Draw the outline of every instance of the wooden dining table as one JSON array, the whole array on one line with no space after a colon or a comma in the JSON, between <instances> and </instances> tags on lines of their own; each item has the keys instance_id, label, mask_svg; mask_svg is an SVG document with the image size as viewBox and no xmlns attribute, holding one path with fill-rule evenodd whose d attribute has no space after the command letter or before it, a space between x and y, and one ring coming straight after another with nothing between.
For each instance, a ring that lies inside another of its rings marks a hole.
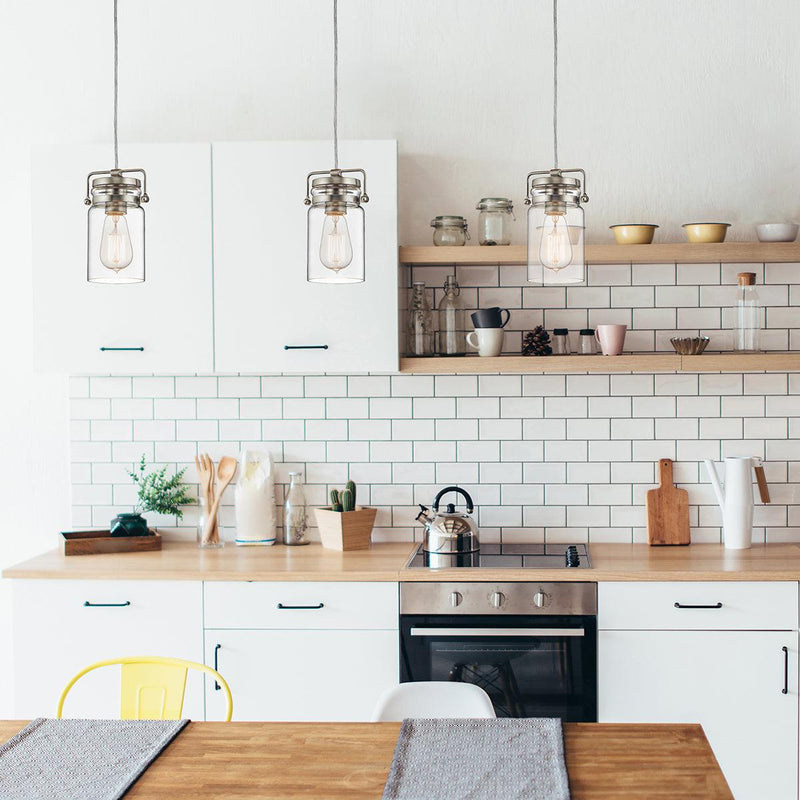
<instances>
[{"instance_id":1,"label":"wooden dining table","mask_svg":"<svg viewBox=\"0 0 800 800\"><path fill-rule=\"evenodd\" d=\"M126 800L176 800L180 798L239 800L380 800L388 774L400 727L400 723L350 723L191 722L152 764L126 795ZM572 800L684 799L734 800L700 724L615 724L569 723L564 725L565 751ZM0 720L0 741L4 742L24 727L25 722Z\"/></svg>"}]
</instances>

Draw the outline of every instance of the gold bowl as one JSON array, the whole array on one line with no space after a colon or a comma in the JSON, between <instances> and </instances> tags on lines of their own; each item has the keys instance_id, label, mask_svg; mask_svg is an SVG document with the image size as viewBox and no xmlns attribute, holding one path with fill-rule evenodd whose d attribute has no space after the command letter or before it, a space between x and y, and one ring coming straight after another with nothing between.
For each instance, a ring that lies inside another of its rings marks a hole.
<instances>
[{"instance_id":1,"label":"gold bowl","mask_svg":"<svg viewBox=\"0 0 800 800\"><path fill-rule=\"evenodd\" d=\"M699 355L703 353L711 339L705 335L698 337L672 337L670 341L676 353L683 355Z\"/></svg>"},{"instance_id":2,"label":"gold bowl","mask_svg":"<svg viewBox=\"0 0 800 800\"><path fill-rule=\"evenodd\" d=\"M658 225L633 223L634 224L619 224L610 226L618 245L635 244L648 244L652 243L655 231Z\"/></svg>"},{"instance_id":3,"label":"gold bowl","mask_svg":"<svg viewBox=\"0 0 800 800\"><path fill-rule=\"evenodd\" d=\"M724 242L730 223L723 223L716 222L712 223L687 223L682 226L690 243L719 243Z\"/></svg>"}]
</instances>

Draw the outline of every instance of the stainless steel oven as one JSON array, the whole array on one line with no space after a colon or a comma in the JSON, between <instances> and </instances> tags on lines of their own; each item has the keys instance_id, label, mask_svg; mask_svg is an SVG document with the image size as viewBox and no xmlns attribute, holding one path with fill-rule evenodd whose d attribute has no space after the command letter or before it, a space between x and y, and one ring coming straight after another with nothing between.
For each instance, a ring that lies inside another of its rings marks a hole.
<instances>
[{"instance_id":1,"label":"stainless steel oven","mask_svg":"<svg viewBox=\"0 0 800 800\"><path fill-rule=\"evenodd\" d=\"M593 722L597 720L597 671L596 584L588 582L516 583L470 583L407 582L401 583L400 606L401 681L462 681L476 684L488 692L498 717L558 717L565 721Z\"/></svg>"}]
</instances>

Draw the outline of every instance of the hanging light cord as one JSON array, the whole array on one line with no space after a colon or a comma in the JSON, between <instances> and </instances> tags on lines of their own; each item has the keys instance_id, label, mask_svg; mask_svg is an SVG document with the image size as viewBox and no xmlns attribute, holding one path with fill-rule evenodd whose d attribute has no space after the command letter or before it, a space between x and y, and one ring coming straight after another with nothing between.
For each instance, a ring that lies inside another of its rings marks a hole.
<instances>
[{"instance_id":1,"label":"hanging light cord","mask_svg":"<svg viewBox=\"0 0 800 800\"><path fill-rule=\"evenodd\" d=\"M113 130L114 146L114 168L118 170L118 69L118 0L114 0L113 7L113 28L114 50L113 68L114 88Z\"/></svg>"},{"instance_id":2,"label":"hanging light cord","mask_svg":"<svg viewBox=\"0 0 800 800\"><path fill-rule=\"evenodd\" d=\"M334 165L335 169L339 169L338 134L338 0L333 0L333 85L334 89L333 108L333 130L334 152Z\"/></svg>"},{"instance_id":3,"label":"hanging light cord","mask_svg":"<svg viewBox=\"0 0 800 800\"><path fill-rule=\"evenodd\" d=\"M558 169L558 0L553 0L553 128L554 150L554 166Z\"/></svg>"}]
</instances>

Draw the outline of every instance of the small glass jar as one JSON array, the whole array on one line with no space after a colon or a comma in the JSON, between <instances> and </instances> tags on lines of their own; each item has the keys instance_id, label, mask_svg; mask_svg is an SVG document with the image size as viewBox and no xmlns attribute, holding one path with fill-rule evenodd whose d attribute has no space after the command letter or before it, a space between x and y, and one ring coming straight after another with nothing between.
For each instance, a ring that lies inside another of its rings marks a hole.
<instances>
[{"instance_id":1,"label":"small glass jar","mask_svg":"<svg viewBox=\"0 0 800 800\"><path fill-rule=\"evenodd\" d=\"M433 241L435 246L464 246L470 237L467 226L467 222L465 218L461 216L444 215L435 217L430 224L434 228Z\"/></svg>"},{"instance_id":2,"label":"small glass jar","mask_svg":"<svg viewBox=\"0 0 800 800\"><path fill-rule=\"evenodd\" d=\"M444 295L438 307L439 328L437 334L437 353L442 356L466 356L465 304L460 295L461 291L455 277L451 275L446 278L443 286Z\"/></svg>"},{"instance_id":3,"label":"small glass jar","mask_svg":"<svg viewBox=\"0 0 800 800\"><path fill-rule=\"evenodd\" d=\"M434 328L433 314L428 299L424 282L413 282L411 298L407 314L407 355L415 357L433 356Z\"/></svg>"},{"instance_id":4,"label":"small glass jar","mask_svg":"<svg viewBox=\"0 0 800 800\"><path fill-rule=\"evenodd\" d=\"M208 519L208 510L205 499L201 497L199 501L200 512L197 525L197 547L201 549L219 549L224 547L224 541L219 538L218 518L210 530L206 531L206 523Z\"/></svg>"},{"instance_id":5,"label":"small glass jar","mask_svg":"<svg viewBox=\"0 0 800 800\"><path fill-rule=\"evenodd\" d=\"M483 198L476 207L479 211L478 228L479 244L488 246L499 245L509 245L511 237L511 223L515 218L513 212L513 204L511 200L506 198Z\"/></svg>"},{"instance_id":6,"label":"small glass jar","mask_svg":"<svg viewBox=\"0 0 800 800\"><path fill-rule=\"evenodd\" d=\"M592 355L597 353L595 330L590 328L581 329L579 333L578 352L583 355Z\"/></svg>"},{"instance_id":7,"label":"small glass jar","mask_svg":"<svg viewBox=\"0 0 800 800\"><path fill-rule=\"evenodd\" d=\"M293 546L310 544L307 534L308 530L308 515L306 499L302 487L302 472L289 472L290 485L284 506L283 535L283 544Z\"/></svg>"},{"instance_id":8,"label":"small glass jar","mask_svg":"<svg viewBox=\"0 0 800 800\"><path fill-rule=\"evenodd\" d=\"M569 333L568 329L564 328L558 328L553 330L553 335L551 340L552 354L555 355L568 355L570 351L568 335Z\"/></svg>"}]
</instances>

